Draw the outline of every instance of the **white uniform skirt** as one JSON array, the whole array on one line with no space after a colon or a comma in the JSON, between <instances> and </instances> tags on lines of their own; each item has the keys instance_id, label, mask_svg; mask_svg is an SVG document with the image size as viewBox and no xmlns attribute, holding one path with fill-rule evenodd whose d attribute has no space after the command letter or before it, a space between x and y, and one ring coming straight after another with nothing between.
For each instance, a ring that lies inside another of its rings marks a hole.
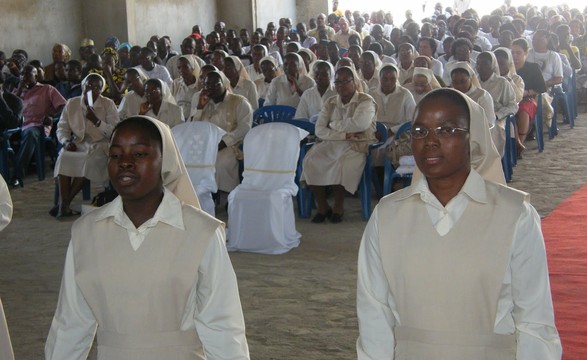
<instances>
[{"instance_id":1,"label":"white uniform skirt","mask_svg":"<svg viewBox=\"0 0 587 360\"><path fill-rule=\"evenodd\" d=\"M109 143L103 142L96 143L83 142L76 143L77 151L68 151L63 148L60 152L55 166L54 175L56 177L60 175L71 177L83 177L88 179L93 182L104 183L108 178L107 164L108 158L106 151Z\"/></svg>"},{"instance_id":2,"label":"white uniform skirt","mask_svg":"<svg viewBox=\"0 0 587 360\"><path fill-rule=\"evenodd\" d=\"M303 162L303 169L301 180L306 182L309 185L325 186L330 185L342 185L349 193L355 193L358 187L364 168L366 161L366 154L356 151L351 148L351 142L345 141L324 141L314 145L306 155Z\"/></svg>"}]
</instances>

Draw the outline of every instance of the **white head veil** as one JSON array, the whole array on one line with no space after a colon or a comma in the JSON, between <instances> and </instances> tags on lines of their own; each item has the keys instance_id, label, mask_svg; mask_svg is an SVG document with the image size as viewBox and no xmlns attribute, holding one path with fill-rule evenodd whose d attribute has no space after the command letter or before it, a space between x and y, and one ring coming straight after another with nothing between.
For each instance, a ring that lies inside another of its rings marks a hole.
<instances>
[{"instance_id":1,"label":"white head veil","mask_svg":"<svg viewBox=\"0 0 587 360\"><path fill-rule=\"evenodd\" d=\"M169 126L158 120L148 116L143 116L137 115L128 119L138 117L149 121L156 125L162 138L162 164L161 175L164 186L172 192L183 202L199 209L201 209L197 196L187 172L186 168L175 143Z\"/></svg>"},{"instance_id":2,"label":"white head veil","mask_svg":"<svg viewBox=\"0 0 587 360\"><path fill-rule=\"evenodd\" d=\"M311 73L308 75L312 78L314 78L314 74L316 70L317 66L324 63L328 65L329 69L330 77L330 83L332 84L334 83L335 71L334 67L330 62L322 60L318 60L313 63L312 62Z\"/></svg>"},{"instance_id":3,"label":"white head veil","mask_svg":"<svg viewBox=\"0 0 587 360\"><path fill-rule=\"evenodd\" d=\"M423 76L427 79L428 83L431 87L432 90L436 89L441 88L441 87L432 70L428 68L419 67L415 67L413 73L413 78L416 76ZM412 82L413 84L413 79Z\"/></svg>"},{"instance_id":4,"label":"white head veil","mask_svg":"<svg viewBox=\"0 0 587 360\"><path fill-rule=\"evenodd\" d=\"M507 56L508 58L508 65L509 71L507 75L510 77L516 74L517 74L511 51L511 49L504 47L500 47L496 49L495 48L494 53L499 50L503 51Z\"/></svg>"},{"instance_id":5,"label":"white head veil","mask_svg":"<svg viewBox=\"0 0 587 360\"><path fill-rule=\"evenodd\" d=\"M277 61L274 57L270 56L264 56L259 62L260 67L265 61L271 62L273 65L275 69L276 75L275 77L277 77L281 75L283 73L277 62Z\"/></svg>"},{"instance_id":6,"label":"white head veil","mask_svg":"<svg viewBox=\"0 0 587 360\"><path fill-rule=\"evenodd\" d=\"M192 73L196 78L196 80L199 76L200 72L200 67L198 63L195 59L194 55L183 55L178 58L180 59L184 59L188 61L193 70L192 69Z\"/></svg>"},{"instance_id":7,"label":"white head veil","mask_svg":"<svg viewBox=\"0 0 587 360\"><path fill-rule=\"evenodd\" d=\"M496 76L500 76L500 72L499 67L497 60L497 59L494 53L490 51L485 51L479 54L480 57L483 54L488 54L489 57L490 55L491 61L491 68L494 73Z\"/></svg>"},{"instance_id":8,"label":"white head veil","mask_svg":"<svg viewBox=\"0 0 587 360\"><path fill-rule=\"evenodd\" d=\"M228 56L233 62L236 69L239 74L239 77L250 81L250 77L243 64L241 60L236 56Z\"/></svg>"},{"instance_id":9,"label":"white head veil","mask_svg":"<svg viewBox=\"0 0 587 360\"><path fill-rule=\"evenodd\" d=\"M295 56L298 60L298 71L300 75L308 75L308 72L305 66L305 64L302 57L299 54L295 53L287 53L284 57L284 61L285 59L285 57L291 56Z\"/></svg>"},{"instance_id":10,"label":"white head veil","mask_svg":"<svg viewBox=\"0 0 587 360\"><path fill-rule=\"evenodd\" d=\"M166 82L165 82L160 79L152 78L148 80L152 80L151 79L158 81L160 84L161 88L162 100L166 102L171 103L176 105L177 104L175 98L172 96L171 91L169 87Z\"/></svg>"},{"instance_id":11,"label":"white head veil","mask_svg":"<svg viewBox=\"0 0 587 360\"><path fill-rule=\"evenodd\" d=\"M89 82L89 78L92 77L98 77L101 79L102 83L102 87L100 91L100 93L103 93L106 88L106 80L100 74L96 73L90 73L82 80L81 84L82 88L82 93L84 92Z\"/></svg>"},{"instance_id":12,"label":"white head veil","mask_svg":"<svg viewBox=\"0 0 587 360\"><path fill-rule=\"evenodd\" d=\"M448 71L452 76L452 72L456 69L462 69L466 70L471 78L472 87L473 86L474 86L478 88L481 88L481 86L478 78L476 73L472 68L469 62L462 61L458 61L453 63L447 64L447 69L444 71Z\"/></svg>"},{"instance_id":13,"label":"white head veil","mask_svg":"<svg viewBox=\"0 0 587 360\"><path fill-rule=\"evenodd\" d=\"M470 118L469 131L469 137L471 164L471 168L477 171L484 179L504 185L506 184L500 157L498 152L493 142L489 128L485 119L485 114L483 108L466 95L457 90L449 88L443 88L434 90L427 94L420 102L415 112L415 116L418 114L419 108L426 98L437 92L444 91L454 92L465 100L468 106ZM417 167L412 177L414 182L423 175Z\"/></svg>"}]
</instances>

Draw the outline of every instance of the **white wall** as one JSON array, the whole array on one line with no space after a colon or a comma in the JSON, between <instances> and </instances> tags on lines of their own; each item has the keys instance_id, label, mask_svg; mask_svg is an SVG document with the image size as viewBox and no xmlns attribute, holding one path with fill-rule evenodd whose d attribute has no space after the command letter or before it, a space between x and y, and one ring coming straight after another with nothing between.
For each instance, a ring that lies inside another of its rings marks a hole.
<instances>
[{"instance_id":1,"label":"white wall","mask_svg":"<svg viewBox=\"0 0 587 360\"><path fill-rule=\"evenodd\" d=\"M52 62L51 53L53 44L57 42L66 44L72 49L74 59L78 57L79 41L83 38L82 21L82 2L78 0L6 0L2 2L0 14L0 31L2 38L0 49L10 56L13 50L17 48L25 49L28 53L30 59L40 59L46 65Z\"/></svg>"},{"instance_id":2,"label":"white wall","mask_svg":"<svg viewBox=\"0 0 587 360\"><path fill-rule=\"evenodd\" d=\"M253 2L256 3L255 8L257 12L253 14L255 23L255 27L260 27L264 29L266 28L267 23L273 21L277 27L279 18L291 18L295 25L297 17L296 2L295 0L257 0Z\"/></svg>"},{"instance_id":3,"label":"white wall","mask_svg":"<svg viewBox=\"0 0 587 360\"><path fill-rule=\"evenodd\" d=\"M162 36L167 35L171 37L174 49L179 51L179 46L184 38L190 34L193 25L198 24L200 25L204 33L210 32L213 28L217 15L216 0L126 0L128 19L128 33L129 39L133 45L137 44L141 46L145 46L151 36L155 34Z\"/></svg>"},{"instance_id":4,"label":"white wall","mask_svg":"<svg viewBox=\"0 0 587 360\"><path fill-rule=\"evenodd\" d=\"M246 28L250 31L254 30L253 23L253 11L254 1L248 0L217 0L218 16L218 20L222 20L226 25L226 29L233 29L238 30L242 28Z\"/></svg>"},{"instance_id":5,"label":"white wall","mask_svg":"<svg viewBox=\"0 0 587 360\"><path fill-rule=\"evenodd\" d=\"M297 0L297 22L304 22L308 24L310 18L316 18L318 14L323 13L328 15L329 9L331 9L331 1L327 0Z\"/></svg>"}]
</instances>

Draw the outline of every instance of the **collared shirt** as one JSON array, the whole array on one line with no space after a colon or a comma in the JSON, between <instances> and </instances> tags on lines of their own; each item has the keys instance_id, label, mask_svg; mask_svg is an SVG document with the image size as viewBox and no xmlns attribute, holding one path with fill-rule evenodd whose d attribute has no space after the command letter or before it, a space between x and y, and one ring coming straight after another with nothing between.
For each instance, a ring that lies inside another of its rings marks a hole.
<instances>
[{"instance_id":1,"label":"collared shirt","mask_svg":"<svg viewBox=\"0 0 587 360\"><path fill-rule=\"evenodd\" d=\"M377 104L377 121L385 123L395 133L404 122L411 121L414 114L415 105L415 100L409 90L397 84L395 88L391 93L386 95L379 88L369 94L374 98L374 99Z\"/></svg>"},{"instance_id":2,"label":"collared shirt","mask_svg":"<svg viewBox=\"0 0 587 360\"><path fill-rule=\"evenodd\" d=\"M165 82L170 88L172 85L173 81L170 74L168 70L165 66L161 65L155 63L153 69L150 70L146 70L142 65L138 67L145 73L148 78L154 78L159 79Z\"/></svg>"},{"instance_id":3,"label":"collared shirt","mask_svg":"<svg viewBox=\"0 0 587 360\"><path fill-rule=\"evenodd\" d=\"M45 116L50 115L56 112L65 105L66 101L56 88L50 85L38 83L31 88L24 91L22 95L23 105L23 115L24 119L23 123L22 130L32 127L43 125L43 120Z\"/></svg>"},{"instance_id":4,"label":"collared shirt","mask_svg":"<svg viewBox=\"0 0 587 360\"><path fill-rule=\"evenodd\" d=\"M190 85L187 85L182 77L174 79L172 88L171 93L175 99L178 106L180 106L185 117L190 114L192 102L193 95L199 91L198 86L198 81Z\"/></svg>"},{"instance_id":5,"label":"collared shirt","mask_svg":"<svg viewBox=\"0 0 587 360\"><path fill-rule=\"evenodd\" d=\"M335 33L336 33L334 29L331 27L327 25L325 25L325 29L327 34L328 40L334 40ZM307 33L308 36L313 37L316 39L319 39L319 31L322 29L314 28L316 29L309 30Z\"/></svg>"},{"instance_id":6,"label":"collared shirt","mask_svg":"<svg viewBox=\"0 0 587 360\"><path fill-rule=\"evenodd\" d=\"M225 245L224 229L220 226L214 234L198 268L199 278L191 290L181 324L181 331L195 330L203 344L207 358L216 359L248 359L248 348L245 336L245 328L235 275ZM92 312L76 282L73 248L70 242L67 252L59 302L45 347L45 358L49 360L86 358L92 344L97 324ZM136 228L124 211L122 201L119 197L112 202L96 222L102 221L112 218L115 224L125 229L128 234L128 240L135 251L139 248L150 231L162 223L168 224L178 231L184 230L182 204L174 194L165 188L163 199L153 218Z\"/></svg>"},{"instance_id":7,"label":"collared shirt","mask_svg":"<svg viewBox=\"0 0 587 360\"><path fill-rule=\"evenodd\" d=\"M539 215L529 203L525 203L523 212L516 222L509 263L503 280L499 298L494 329L495 334L517 334L517 360L553 360L561 358L561 344L554 322L553 310L548 279L548 271ZM394 357L394 327L401 324L393 296L390 291L381 260L378 233L378 213L376 208L365 230L359 252L357 296L357 310L359 318L360 336L357 342L358 360L390 359ZM484 180L474 169L470 173L460 192L444 207L430 191L425 177L421 178L406 191L402 199L412 196L419 196L439 235L445 234L458 222L470 202L487 203Z\"/></svg>"},{"instance_id":8,"label":"collared shirt","mask_svg":"<svg viewBox=\"0 0 587 360\"><path fill-rule=\"evenodd\" d=\"M349 48L349 44L348 40L351 35L356 35L360 37L360 34L356 31L350 28L349 28L347 32L343 34L342 30L339 30L339 31L335 33L333 40L338 44L340 48L347 49Z\"/></svg>"},{"instance_id":9,"label":"collared shirt","mask_svg":"<svg viewBox=\"0 0 587 360\"><path fill-rule=\"evenodd\" d=\"M286 74L282 74L271 81L264 105L285 105L295 107L297 107L300 100L300 96L295 89L291 85L288 80ZM305 75L299 75L297 82L302 91L306 91L315 85L314 80Z\"/></svg>"},{"instance_id":10,"label":"collared shirt","mask_svg":"<svg viewBox=\"0 0 587 360\"><path fill-rule=\"evenodd\" d=\"M257 89L254 83L250 80L240 77L238 82L236 86L232 88L234 94L240 95L246 98L254 112L254 110L258 109L258 98Z\"/></svg>"},{"instance_id":11,"label":"collared shirt","mask_svg":"<svg viewBox=\"0 0 587 360\"><path fill-rule=\"evenodd\" d=\"M333 84L331 84L328 88L321 96L316 85L304 92L297 107L295 115L295 119L309 119L315 115L319 114L323 106L324 101L333 96L336 96L337 94Z\"/></svg>"}]
</instances>

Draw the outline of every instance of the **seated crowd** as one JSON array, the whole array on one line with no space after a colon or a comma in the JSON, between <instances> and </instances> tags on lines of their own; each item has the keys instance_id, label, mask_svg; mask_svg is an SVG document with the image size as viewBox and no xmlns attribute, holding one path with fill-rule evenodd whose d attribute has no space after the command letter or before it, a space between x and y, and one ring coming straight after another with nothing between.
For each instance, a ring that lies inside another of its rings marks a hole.
<instances>
[{"instance_id":1,"label":"seated crowd","mask_svg":"<svg viewBox=\"0 0 587 360\"><path fill-rule=\"evenodd\" d=\"M438 3L432 14L419 23L408 13L404 24L394 24L392 13L380 11L371 14L341 10L296 24L286 18L268 23L265 29L228 29L219 21L207 35L196 24L180 44L181 55L172 50L172 40L167 36L153 35L145 46L122 43L115 37L107 38L102 49L90 38L80 43L78 60L66 44L57 43L53 48L51 64L43 67L40 61L29 59L26 50L15 49L9 58L0 50L0 130L14 128L19 118L21 130L13 135L11 141L16 148L11 185L20 186L40 140L53 137L63 147L56 160L55 171L60 197L50 214L59 217L75 214L69 205L87 180L104 183L108 141L117 122L135 115L148 115L172 127L187 121L206 121L214 124L225 132L218 146L216 176L220 192L229 193L239 184L239 147L253 124L253 114L260 106L284 105L296 108L295 117L315 123L318 141L304 159L302 178L314 193L318 210L312 221L322 222L329 218L334 224L343 220L345 192L356 192L365 164L368 144L374 142L376 122L386 125L390 137L395 134L403 123L411 121L416 106L428 92L441 87L451 87L465 94L481 106L496 149L503 156L505 144L505 118L515 114L517 157L522 158L527 138L532 137L534 116L541 110L547 128L553 116L552 98L575 73L579 93L586 94L587 75L582 65L587 61L587 36L585 32L585 12L563 6L538 9L533 6L501 7L483 16L470 9L458 14ZM333 186L334 202L332 209L327 202L327 186ZM381 151L375 158L372 166L383 167ZM537 99L540 95L544 107L537 110Z\"/></svg>"}]
</instances>

